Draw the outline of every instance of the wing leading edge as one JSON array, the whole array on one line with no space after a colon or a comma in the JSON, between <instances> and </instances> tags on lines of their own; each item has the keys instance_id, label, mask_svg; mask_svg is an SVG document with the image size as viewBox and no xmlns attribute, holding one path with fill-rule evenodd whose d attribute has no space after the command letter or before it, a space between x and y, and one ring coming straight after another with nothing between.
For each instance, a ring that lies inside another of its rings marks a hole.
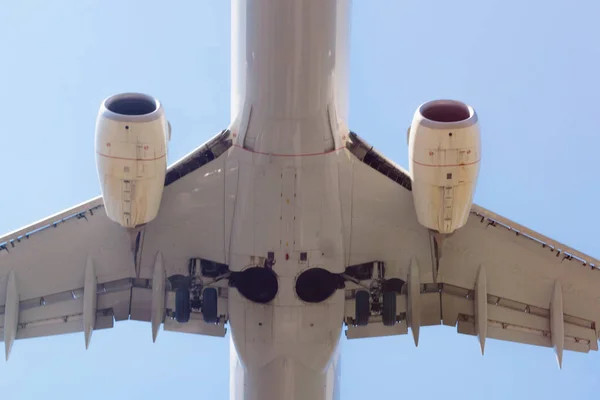
<instances>
[{"instance_id":1,"label":"wing leading edge","mask_svg":"<svg viewBox=\"0 0 600 400\"><path fill-rule=\"evenodd\" d=\"M162 206L158 218L144 228L133 231L126 230L107 218L100 196L6 235L0 238L0 340L4 340L7 359L15 339L38 337L84 331L86 348L93 330L112 328L115 321L132 320L152 321L154 340L160 324L164 322L164 329L217 336L225 336L224 318L217 324L209 325L193 312L189 324L176 324L172 318L176 298L165 278L181 269L173 255L173 248L180 252L192 246L195 250L181 253L181 257L205 257L220 262L224 257L224 240L208 240L208 235L198 234L195 228L202 227L207 232L223 230L225 214L215 204L222 203L224 180L224 161L231 144L228 131L223 131L167 169ZM184 222L176 236L172 231L172 224ZM225 298L219 298L219 311L226 310ZM188 207L181 207L184 201Z\"/></svg>"}]
</instances>

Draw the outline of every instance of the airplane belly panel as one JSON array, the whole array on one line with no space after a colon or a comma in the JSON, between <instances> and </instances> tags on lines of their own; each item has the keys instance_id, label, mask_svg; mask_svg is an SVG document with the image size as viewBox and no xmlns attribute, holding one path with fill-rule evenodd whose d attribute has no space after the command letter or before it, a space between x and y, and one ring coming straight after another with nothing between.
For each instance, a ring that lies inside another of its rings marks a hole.
<instances>
[{"instance_id":1,"label":"airplane belly panel","mask_svg":"<svg viewBox=\"0 0 600 400\"><path fill-rule=\"evenodd\" d=\"M237 189L226 185L227 199L235 198L235 205L225 207L232 210L232 226L230 231L229 264L230 271L239 271L251 265L261 265L270 252L277 258L273 269L280 275L294 275L304 268L318 266L334 273L342 273L346 265L343 212L350 212L348 207L342 208L340 179L351 180L350 174L340 174L340 164L346 161L343 151L307 157L280 157L255 154L239 148L234 150L252 158L237 162ZM303 261L283 270L278 262L285 259ZM343 187L349 190L349 182L344 182ZM234 175L231 170L227 176Z\"/></svg>"},{"instance_id":2,"label":"airplane belly panel","mask_svg":"<svg viewBox=\"0 0 600 400\"><path fill-rule=\"evenodd\" d=\"M284 227L280 225L282 218L282 189L285 181L282 177L282 171L278 166L266 164L267 165L255 165L252 189L254 193L253 199L255 220L253 225L254 233L254 255L259 256L266 257L268 252L280 249L282 240L282 236L285 232Z\"/></svg>"},{"instance_id":3,"label":"airplane belly panel","mask_svg":"<svg viewBox=\"0 0 600 400\"><path fill-rule=\"evenodd\" d=\"M297 253L308 252L308 266L319 266L337 274L343 272L345 267L343 227L338 162L338 154L332 153L316 159L311 163L306 162L297 172L294 214L295 219L294 242L294 249Z\"/></svg>"},{"instance_id":4,"label":"airplane belly panel","mask_svg":"<svg viewBox=\"0 0 600 400\"><path fill-rule=\"evenodd\" d=\"M255 166L251 163L240 161L238 165L238 182L235 197L229 254L229 269L232 271L239 271L251 264L250 257L255 256L254 226L255 222L254 207L255 192L254 187Z\"/></svg>"}]
</instances>

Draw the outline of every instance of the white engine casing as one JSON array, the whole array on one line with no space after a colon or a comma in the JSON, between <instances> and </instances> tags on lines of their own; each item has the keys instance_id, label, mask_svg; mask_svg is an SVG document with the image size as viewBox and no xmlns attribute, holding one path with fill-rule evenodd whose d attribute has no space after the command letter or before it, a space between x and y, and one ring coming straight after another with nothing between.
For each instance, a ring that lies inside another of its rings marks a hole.
<instances>
[{"instance_id":1,"label":"white engine casing","mask_svg":"<svg viewBox=\"0 0 600 400\"><path fill-rule=\"evenodd\" d=\"M170 138L170 126L165 117L164 109L159 101L147 95L135 93L125 93L112 96L102 102L97 118L95 133L95 144L97 171L107 216L124 227L131 228L150 222L156 217L160 206L164 185L167 163L167 143Z\"/></svg>"},{"instance_id":2,"label":"white engine casing","mask_svg":"<svg viewBox=\"0 0 600 400\"><path fill-rule=\"evenodd\" d=\"M466 224L472 204L480 166L481 154L481 144L478 117L472 107L454 100L436 100L421 105L415 113L409 132L409 158L414 204L419 224L443 234L450 234Z\"/></svg>"}]
</instances>

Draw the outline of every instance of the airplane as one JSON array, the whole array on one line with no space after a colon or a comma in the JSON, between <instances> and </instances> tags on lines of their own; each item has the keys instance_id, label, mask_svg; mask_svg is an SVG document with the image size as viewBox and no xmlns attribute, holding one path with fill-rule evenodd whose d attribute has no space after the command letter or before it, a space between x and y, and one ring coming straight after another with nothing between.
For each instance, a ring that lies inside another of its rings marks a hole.
<instances>
[{"instance_id":1,"label":"airplane","mask_svg":"<svg viewBox=\"0 0 600 400\"><path fill-rule=\"evenodd\" d=\"M486 337L555 348L560 364L564 350L582 351L597 350L595 297L597 261L472 203L481 155L478 117L472 107L455 100L432 101L419 106L407 135L410 152L410 171L400 168L347 127L346 66L348 3L341 1L273 1L235 1L232 14L234 60L231 126L167 169L165 156L171 136L163 105L149 95L126 93L107 98L101 105L96 128L97 165L102 196L4 236L0 253L0 300L6 357L17 339L82 331L87 346L94 330L112 327L117 320L149 321L154 341L161 326L164 330L220 336L229 328L235 351L232 398L335 398L339 389L339 340L343 331L348 339L408 334L409 328L417 345L421 326L455 325L459 333L477 335L483 353Z\"/></svg>"}]
</instances>

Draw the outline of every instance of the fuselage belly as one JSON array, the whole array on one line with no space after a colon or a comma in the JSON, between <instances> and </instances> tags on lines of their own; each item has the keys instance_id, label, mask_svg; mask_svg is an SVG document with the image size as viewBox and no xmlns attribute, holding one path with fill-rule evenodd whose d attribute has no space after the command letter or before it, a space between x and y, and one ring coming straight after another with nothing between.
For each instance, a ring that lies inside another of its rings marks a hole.
<instances>
[{"instance_id":1,"label":"fuselage belly","mask_svg":"<svg viewBox=\"0 0 600 400\"><path fill-rule=\"evenodd\" d=\"M278 288L276 297L266 305L251 301L234 289L229 292L228 309L231 338L231 398L236 400L315 399L335 399L339 397L339 344L344 314L344 292L339 290L324 301L312 303L302 301L296 293L296 277L309 267L319 267L335 273L343 272L347 253L341 213L340 168L347 160L343 146L347 117L347 76L349 4L347 0L232 0L232 65L231 126L234 144L228 155L226 173L235 178L235 202L229 237L228 264L232 271L244 270L271 254L276 261L271 267L277 276Z\"/></svg>"}]
</instances>

